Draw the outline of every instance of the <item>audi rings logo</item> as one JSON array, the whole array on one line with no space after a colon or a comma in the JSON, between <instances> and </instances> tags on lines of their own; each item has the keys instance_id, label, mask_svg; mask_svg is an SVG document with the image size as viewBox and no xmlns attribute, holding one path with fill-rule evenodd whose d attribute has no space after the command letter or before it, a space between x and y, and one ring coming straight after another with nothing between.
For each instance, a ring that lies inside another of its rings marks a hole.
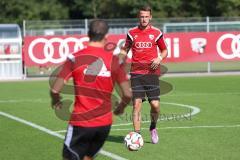
<instances>
[{"instance_id":1,"label":"audi rings logo","mask_svg":"<svg viewBox=\"0 0 240 160\"><path fill-rule=\"evenodd\" d=\"M228 33L230 34L225 34L218 39L216 47L219 55L224 58L227 59L240 58L240 34L236 35L232 34ZM230 53L225 53L222 49L222 44L226 39L230 39L232 40L231 44L231 48L232 52Z\"/></svg>"},{"instance_id":2,"label":"audi rings logo","mask_svg":"<svg viewBox=\"0 0 240 160\"><path fill-rule=\"evenodd\" d=\"M44 64L48 62L54 63L56 64L65 61L70 51L69 43L74 43L74 52L84 48L83 42L89 41L89 38L87 37L80 38L80 39L72 37L70 37L65 39L57 38L46 39L44 38L39 38L32 41L29 46L29 47L28 51L30 59L36 63L40 64ZM36 54L34 51L34 47L35 47L41 43L43 43L43 53L43 58L37 58L40 56L36 57L37 52ZM59 43L59 47L57 51L56 51L54 47L54 43ZM54 58L54 54L57 53L59 54L58 58Z\"/></svg>"},{"instance_id":3,"label":"audi rings logo","mask_svg":"<svg viewBox=\"0 0 240 160\"><path fill-rule=\"evenodd\" d=\"M150 42L136 42L135 44L136 48L151 48L152 47L152 43Z\"/></svg>"}]
</instances>

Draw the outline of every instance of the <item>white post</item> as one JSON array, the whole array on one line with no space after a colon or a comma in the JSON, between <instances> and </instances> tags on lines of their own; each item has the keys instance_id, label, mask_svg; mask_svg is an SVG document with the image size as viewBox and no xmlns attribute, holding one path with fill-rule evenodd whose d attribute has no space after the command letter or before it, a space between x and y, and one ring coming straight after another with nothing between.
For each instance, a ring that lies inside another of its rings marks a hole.
<instances>
[{"instance_id":1,"label":"white post","mask_svg":"<svg viewBox=\"0 0 240 160\"><path fill-rule=\"evenodd\" d=\"M209 32L210 32L210 26L209 17L207 15L206 20L206 31Z\"/></svg>"},{"instance_id":2,"label":"white post","mask_svg":"<svg viewBox=\"0 0 240 160\"><path fill-rule=\"evenodd\" d=\"M26 35L26 20L23 20L23 39L22 37L23 42L22 47L24 47L24 39ZM26 79L27 77L27 68L24 62L25 61L22 61L23 63L23 70L24 72L23 79ZM22 60L24 59L24 55L22 53ZM24 54L26 54L25 52Z\"/></svg>"},{"instance_id":3,"label":"white post","mask_svg":"<svg viewBox=\"0 0 240 160\"><path fill-rule=\"evenodd\" d=\"M163 25L163 33L166 33L167 31L166 25L164 23Z\"/></svg>"},{"instance_id":4,"label":"white post","mask_svg":"<svg viewBox=\"0 0 240 160\"><path fill-rule=\"evenodd\" d=\"M211 73L211 62L207 62L207 67L208 65L207 69L207 73Z\"/></svg>"},{"instance_id":5,"label":"white post","mask_svg":"<svg viewBox=\"0 0 240 160\"><path fill-rule=\"evenodd\" d=\"M88 32L88 19L85 19L85 34L89 33Z\"/></svg>"},{"instance_id":6,"label":"white post","mask_svg":"<svg viewBox=\"0 0 240 160\"><path fill-rule=\"evenodd\" d=\"M210 32L210 27L209 18L207 15L206 20L206 32ZM207 72L210 73L211 71L211 62L207 62Z\"/></svg>"}]
</instances>

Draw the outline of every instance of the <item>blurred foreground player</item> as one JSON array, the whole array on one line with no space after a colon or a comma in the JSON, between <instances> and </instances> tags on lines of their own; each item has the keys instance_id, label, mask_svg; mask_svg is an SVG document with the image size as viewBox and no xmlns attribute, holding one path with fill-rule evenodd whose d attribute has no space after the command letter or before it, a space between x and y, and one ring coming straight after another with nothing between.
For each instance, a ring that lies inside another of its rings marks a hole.
<instances>
[{"instance_id":1,"label":"blurred foreground player","mask_svg":"<svg viewBox=\"0 0 240 160\"><path fill-rule=\"evenodd\" d=\"M50 93L52 100L52 106L56 109L61 109L62 105L60 95L61 90L69 77L73 78L75 94L75 99L74 108L69 123L64 143L63 152L63 160L92 160L99 150L100 150L109 134L112 122L111 101L111 97L115 82L119 84L122 94L121 101L118 105L115 112L117 114L123 114L124 109L131 99L130 87L127 81L127 76L122 67L119 63L119 59L110 52L104 50L104 46L107 41L108 24L102 20L93 20L90 24L88 35L90 39L88 46L82 50L79 51L68 57L51 89Z\"/></svg>"}]
</instances>

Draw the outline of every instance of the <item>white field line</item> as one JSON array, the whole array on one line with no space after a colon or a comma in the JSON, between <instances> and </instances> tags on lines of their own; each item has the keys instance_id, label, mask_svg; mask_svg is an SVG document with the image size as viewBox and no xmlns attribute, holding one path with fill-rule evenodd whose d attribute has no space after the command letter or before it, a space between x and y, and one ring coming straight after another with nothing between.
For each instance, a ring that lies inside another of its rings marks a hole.
<instances>
[{"instance_id":1,"label":"white field line","mask_svg":"<svg viewBox=\"0 0 240 160\"><path fill-rule=\"evenodd\" d=\"M182 104L176 103L165 102L161 102L161 104L166 104L172 106L170 105L184 107L184 108L188 108L193 112L184 114L182 115L178 115L182 118L185 118L193 116L199 113L200 111L200 109L198 107L189 105ZM0 103L15 103L24 102L24 100L7 100L9 101L0 100ZM132 123L121 123L123 124L118 124L112 125L113 127L120 126L125 126L132 125ZM174 119L176 117L163 117L165 118L160 118L159 121L170 120ZM36 102L43 102L43 99L36 99ZM34 102L34 100L31 100L29 99L25 102ZM142 121L142 123L148 123L151 121Z\"/></svg>"},{"instance_id":2,"label":"white field line","mask_svg":"<svg viewBox=\"0 0 240 160\"><path fill-rule=\"evenodd\" d=\"M3 112L0 111L0 115L16 121L32 127L48 134L59 138L62 139L64 139L64 136L51 130L44 127L31 122L20 118L7 113ZM124 158L112 153L108 152L104 150L100 150L100 152L99 153L110 158L111 158L115 160L128 160Z\"/></svg>"},{"instance_id":3,"label":"white field line","mask_svg":"<svg viewBox=\"0 0 240 160\"><path fill-rule=\"evenodd\" d=\"M237 124L233 125L211 125L195 126L188 126L172 127L162 127L156 129L160 130L175 129L189 129L204 128L235 128L240 127L240 124ZM130 131L133 129L131 128L132 129L128 128L124 128L120 129L111 129L111 131ZM141 128L141 130L149 130L149 128Z\"/></svg>"},{"instance_id":4,"label":"white field line","mask_svg":"<svg viewBox=\"0 0 240 160\"><path fill-rule=\"evenodd\" d=\"M192 111L191 113L187 113L182 115L178 115L182 118L187 118L195 115L199 113L200 112L200 108L199 108L195 106L188 105L176 103L165 102L161 102L161 104L166 104L170 106L172 105L173 106L178 106L186 108L188 108ZM114 127L121 126L125 126L132 125L132 123L121 123L123 124L119 124L111 125ZM157 121L171 120L175 118L176 117L162 117L164 118L159 117L161 118ZM140 123L148 123L151 121L143 121Z\"/></svg>"},{"instance_id":5,"label":"white field line","mask_svg":"<svg viewBox=\"0 0 240 160\"><path fill-rule=\"evenodd\" d=\"M47 99L43 99L37 98L35 99L23 99L13 100L15 99L7 100L0 100L0 103L49 103L50 105L50 98L49 100Z\"/></svg>"},{"instance_id":6,"label":"white field line","mask_svg":"<svg viewBox=\"0 0 240 160\"><path fill-rule=\"evenodd\" d=\"M53 131L56 133L66 133L66 130L59 130L57 131Z\"/></svg>"},{"instance_id":7,"label":"white field line","mask_svg":"<svg viewBox=\"0 0 240 160\"><path fill-rule=\"evenodd\" d=\"M172 78L183 77L215 77L219 76L234 75L239 75L240 73L239 71L232 71L226 72L228 71L224 71L220 72L216 72L206 73L208 72L200 73L196 73L198 72L192 73L167 73L162 76L164 77Z\"/></svg>"},{"instance_id":8,"label":"white field line","mask_svg":"<svg viewBox=\"0 0 240 160\"><path fill-rule=\"evenodd\" d=\"M227 95L240 95L240 92L228 92L224 93L179 93L175 94L175 93L173 94L169 93L171 94L161 95L164 96L168 96L173 97L171 96L175 97L174 96L180 97L189 96L210 96ZM23 103L28 102L35 103L33 102L42 103L50 103L50 99L45 99L38 98L34 99L14 99L16 100L12 99L0 100L0 103Z\"/></svg>"},{"instance_id":9,"label":"white field line","mask_svg":"<svg viewBox=\"0 0 240 160\"><path fill-rule=\"evenodd\" d=\"M240 127L240 124L237 124L233 125L210 125L194 126L182 126L176 127L178 126L174 127L162 127L156 129L160 130L175 129L189 129L204 128L235 128ZM132 131L132 128L112 128L111 131ZM64 133L67 131L65 130L61 130L57 131L54 132L58 133ZM149 128L141 128L141 130L149 130Z\"/></svg>"},{"instance_id":10,"label":"white field line","mask_svg":"<svg viewBox=\"0 0 240 160\"><path fill-rule=\"evenodd\" d=\"M191 96L189 97L194 96L214 96L229 95L240 95L240 92L228 92L224 93L179 93L175 94L177 93L173 94L166 94L161 96L167 96L174 97L176 96L178 97Z\"/></svg>"}]
</instances>

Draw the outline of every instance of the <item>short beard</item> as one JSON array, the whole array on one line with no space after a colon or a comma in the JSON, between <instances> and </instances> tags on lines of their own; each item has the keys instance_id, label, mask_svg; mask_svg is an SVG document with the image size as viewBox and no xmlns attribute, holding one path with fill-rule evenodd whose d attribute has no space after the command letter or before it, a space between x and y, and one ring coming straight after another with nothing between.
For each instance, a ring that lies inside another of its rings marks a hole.
<instances>
[{"instance_id":1,"label":"short beard","mask_svg":"<svg viewBox=\"0 0 240 160\"><path fill-rule=\"evenodd\" d=\"M145 29L148 25L149 27L150 22L147 22L149 23L145 26L140 25L142 24L138 25L140 26L140 29Z\"/></svg>"}]
</instances>

